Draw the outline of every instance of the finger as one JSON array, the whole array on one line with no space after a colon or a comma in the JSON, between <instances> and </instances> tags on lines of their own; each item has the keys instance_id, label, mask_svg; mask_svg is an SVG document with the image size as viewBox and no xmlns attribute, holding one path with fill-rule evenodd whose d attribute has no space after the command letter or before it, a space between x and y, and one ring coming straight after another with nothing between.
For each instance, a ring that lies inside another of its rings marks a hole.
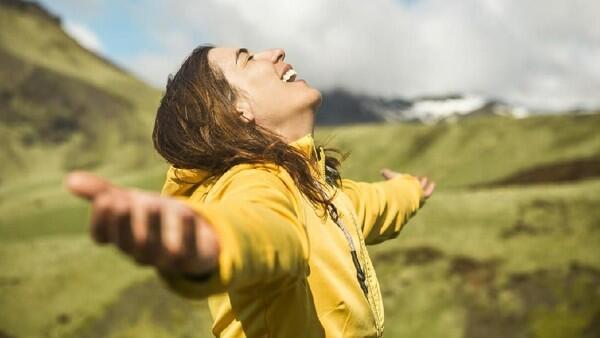
<instances>
[{"instance_id":1,"label":"finger","mask_svg":"<svg viewBox=\"0 0 600 338\"><path fill-rule=\"evenodd\" d=\"M144 240L139 242L140 245L138 254L136 258L140 264L156 264L161 248L161 215L160 205L155 201L151 201L146 204L142 212L145 214L145 224L143 224L145 231L145 236Z\"/></svg>"},{"instance_id":2,"label":"finger","mask_svg":"<svg viewBox=\"0 0 600 338\"><path fill-rule=\"evenodd\" d=\"M183 251L183 228L181 210L174 204L163 206L163 211L161 214L161 238L163 247L167 256L171 255L174 256Z\"/></svg>"},{"instance_id":3,"label":"finger","mask_svg":"<svg viewBox=\"0 0 600 338\"><path fill-rule=\"evenodd\" d=\"M110 207L108 208L106 217L107 221L106 230L107 236L109 241L116 243L118 240L118 232L119 224L126 216L126 211L123 206L122 198L118 194L108 193L105 195L110 195Z\"/></svg>"},{"instance_id":4,"label":"finger","mask_svg":"<svg viewBox=\"0 0 600 338\"><path fill-rule=\"evenodd\" d=\"M148 216L149 208L146 202L142 196L136 194L132 196L132 212L131 229L133 237L133 255L136 261L140 264L146 264L148 263L144 256L145 247L148 235Z\"/></svg>"},{"instance_id":5,"label":"finger","mask_svg":"<svg viewBox=\"0 0 600 338\"><path fill-rule=\"evenodd\" d=\"M147 233L147 239L145 247L147 256L152 263L156 263L162 248L161 231L161 210L160 205L156 205L151 208L149 213Z\"/></svg>"},{"instance_id":6,"label":"finger","mask_svg":"<svg viewBox=\"0 0 600 338\"><path fill-rule=\"evenodd\" d=\"M380 171L380 174L387 180L391 179L397 176L399 174L387 168L385 168Z\"/></svg>"},{"instance_id":7,"label":"finger","mask_svg":"<svg viewBox=\"0 0 600 338\"><path fill-rule=\"evenodd\" d=\"M201 274L206 272L205 262L201 261L200 257L201 255L201 251L208 248L200 248L203 238L204 233L200 230L200 226L197 222L197 216L192 210L186 210L183 216L182 221L184 233L183 234L183 245L185 254L184 256L186 260L182 267L187 273L194 274Z\"/></svg>"},{"instance_id":8,"label":"finger","mask_svg":"<svg viewBox=\"0 0 600 338\"><path fill-rule=\"evenodd\" d=\"M109 234L111 242L115 243L119 249L128 254L132 253L134 249L132 226L132 213L129 198L123 194L116 194L118 195L114 200L114 209L112 226L109 231Z\"/></svg>"},{"instance_id":9,"label":"finger","mask_svg":"<svg viewBox=\"0 0 600 338\"><path fill-rule=\"evenodd\" d=\"M192 211L194 220L195 246L194 250L198 258L197 258L201 265L202 273L212 269L217 266L219 257L217 253L220 251L220 245L213 227L209 224L207 220L197 215Z\"/></svg>"},{"instance_id":10,"label":"finger","mask_svg":"<svg viewBox=\"0 0 600 338\"><path fill-rule=\"evenodd\" d=\"M66 181L66 188L72 193L80 197L90 200L114 187L110 182L93 174L80 171L76 172L73 172L68 175Z\"/></svg>"},{"instance_id":11,"label":"finger","mask_svg":"<svg viewBox=\"0 0 600 338\"><path fill-rule=\"evenodd\" d=\"M163 209L161 231L163 247L162 255L159 265L163 270L180 272L193 273L199 271L199 267L195 240L194 227L194 214L180 205L174 203Z\"/></svg>"},{"instance_id":12,"label":"finger","mask_svg":"<svg viewBox=\"0 0 600 338\"><path fill-rule=\"evenodd\" d=\"M141 262L144 264L156 264L161 247L161 232L160 228L161 226L160 205L150 204L148 209L146 211L147 222L145 226L146 228L146 238L141 247Z\"/></svg>"},{"instance_id":13,"label":"finger","mask_svg":"<svg viewBox=\"0 0 600 338\"><path fill-rule=\"evenodd\" d=\"M91 224L90 229L91 237L97 242L102 244L108 242L109 238L107 230L110 221L108 216L110 211L111 203L111 196L108 194L102 194L95 199L93 203L92 208Z\"/></svg>"},{"instance_id":14,"label":"finger","mask_svg":"<svg viewBox=\"0 0 600 338\"><path fill-rule=\"evenodd\" d=\"M201 235L198 230L198 226L196 222L196 216L193 212L189 211L184 214L182 219L183 227L183 246L186 253L186 256L192 259L197 259L199 255L199 250L198 246L200 243L200 238L197 237Z\"/></svg>"},{"instance_id":15,"label":"finger","mask_svg":"<svg viewBox=\"0 0 600 338\"><path fill-rule=\"evenodd\" d=\"M426 197L430 197L432 194L435 188L435 183L433 182L429 182L427 186L424 189L424 194Z\"/></svg>"}]
</instances>

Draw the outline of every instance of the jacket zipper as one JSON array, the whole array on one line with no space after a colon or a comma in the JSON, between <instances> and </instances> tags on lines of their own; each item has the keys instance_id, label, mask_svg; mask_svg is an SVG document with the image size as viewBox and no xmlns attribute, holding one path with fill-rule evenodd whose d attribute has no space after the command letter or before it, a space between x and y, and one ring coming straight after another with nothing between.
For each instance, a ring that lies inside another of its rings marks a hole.
<instances>
[{"instance_id":1,"label":"jacket zipper","mask_svg":"<svg viewBox=\"0 0 600 338\"><path fill-rule=\"evenodd\" d=\"M383 328L384 327L379 324L379 318L383 319L381 314L379 313L377 303L378 303L376 299L375 298L375 294L371 292L371 296L370 300L372 304L372 309L376 319L375 321L376 323L377 337L381 337L383 334ZM358 233L361 231L357 221L353 214L351 213L350 215L354 224ZM366 251L366 248L362 242L361 249L362 250ZM368 275L367 273L367 282L371 282L369 273ZM363 259L367 259L364 256Z\"/></svg>"},{"instance_id":2,"label":"jacket zipper","mask_svg":"<svg viewBox=\"0 0 600 338\"><path fill-rule=\"evenodd\" d=\"M367 279L364 271L360 263L352 237L344 225L340 218L336 207L331 202L327 208L330 216L334 221L337 226L341 229L349 245L353 262L357 271L357 279L362 290L369 303L374 316L377 335L377 337L382 337L383 333L383 329L379 323L379 319L380 315L377 309L376 301L372 294L369 298L369 292L366 280ZM318 160L321 160L320 149L316 152ZM356 227L358 227L357 222L352 215L352 219ZM326 194L325 191L321 190L324 198ZM324 171L326 171L326 166L324 166Z\"/></svg>"},{"instance_id":3,"label":"jacket zipper","mask_svg":"<svg viewBox=\"0 0 600 338\"><path fill-rule=\"evenodd\" d=\"M366 283L366 276L364 271L361 265L359 260L354 242L350 234L339 217L337 209L333 203L327 204L327 210L330 216L338 227L341 229L350 247L350 251L353 263L355 267L357 274L357 279L362 290L368 300L369 300L368 293L369 292L368 287ZM317 157L320 161L320 154L321 150L317 151L316 152ZM321 189L321 193L325 199L326 197L326 192ZM323 170L326 171L326 166ZM322 182L317 182L320 184Z\"/></svg>"},{"instance_id":4,"label":"jacket zipper","mask_svg":"<svg viewBox=\"0 0 600 338\"><path fill-rule=\"evenodd\" d=\"M357 278L361 287L361 288L372 308L371 309L374 315L377 334L378 338L382 336L383 331L379 324L379 316L378 312L375 308L376 306L374 297L369 297L368 291L368 287L366 281L366 276L364 271L360 263L354 243L352 237L339 216L337 209L333 204L328 205L328 210L330 215L336 224L341 229L349 244L351 251L352 259L354 264L357 271Z\"/></svg>"},{"instance_id":5,"label":"jacket zipper","mask_svg":"<svg viewBox=\"0 0 600 338\"><path fill-rule=\"evenodd\" d=\"M353 262L357 272L357 279L364 294L368 297L368 287L366 283L366 277L363 269L358 258L357 252L352 238L350 234L339 217L337 209L333 204L328 204L328 211L331 217L339 228L341 229L350 247L350 250Z\"/></svg>"}]
</instances>

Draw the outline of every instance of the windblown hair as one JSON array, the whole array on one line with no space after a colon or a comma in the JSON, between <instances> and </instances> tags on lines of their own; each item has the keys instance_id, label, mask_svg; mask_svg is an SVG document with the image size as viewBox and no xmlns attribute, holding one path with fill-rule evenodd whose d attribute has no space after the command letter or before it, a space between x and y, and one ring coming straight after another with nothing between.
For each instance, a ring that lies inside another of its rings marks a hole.
<instances>
[{"instance_id":1,"label":"windblown hair","mask_svg":"<svg viewBox=\"0 0 600 338\"><path fill-rule=\"evenodd\" d=\"M219 177L236 164L246 163L259 164L274 163L284 168L290 175L299 189L317 209L326 208L334 197L321 195L321 183L312 176L309 166L316 166L303 152L288 144L273 132L254 123L244 122L235 108L235 103L239 93L226 80L221 71L209 63L208 52L214 47L206 45L196 48L184 62L175 75L169 77L165 91L157 111L153 133L154 146L158 153L176 168L187 169L201 169L209 172L207 179ZM342 154L338 149L322 147L326 154L326 183L338 187L342 184L339 167L349 153Z\"/></svg>"}]
</instances>

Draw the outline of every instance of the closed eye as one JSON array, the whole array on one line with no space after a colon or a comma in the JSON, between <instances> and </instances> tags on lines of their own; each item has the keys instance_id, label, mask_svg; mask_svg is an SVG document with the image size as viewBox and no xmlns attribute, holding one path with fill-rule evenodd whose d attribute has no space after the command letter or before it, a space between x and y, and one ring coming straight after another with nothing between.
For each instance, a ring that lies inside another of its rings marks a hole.
<instances>
[{"instance_id":1,"label":"closed eye","mask_svg":"<svg viewBox=\"0 0 600 338\"><path fill-rule=\"evenodd\" d=\"M254 55L252 53L252 55L248 53L246 53L246 57L244 63L244 67L246 67L250 61L252 61L254 59Z\"/></svg>"}]
</instances>

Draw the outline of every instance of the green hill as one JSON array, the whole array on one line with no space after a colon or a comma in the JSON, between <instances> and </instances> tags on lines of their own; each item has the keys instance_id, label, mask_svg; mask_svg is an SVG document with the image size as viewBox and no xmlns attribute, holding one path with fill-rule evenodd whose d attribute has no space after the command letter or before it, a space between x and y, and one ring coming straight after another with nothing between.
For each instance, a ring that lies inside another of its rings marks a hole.
<instances>
[{"instance_id":1,"label":"green hill","mask_svg":"<svg viewBox=\"0 0 600 338\"><path fill-rule=\"evenodd\" d=\"M0 159L4 164L0 170L0 177L4 182L26 176L54 173L59 174L71 168L98 168L113 165L126 168L156 161L148 141L153 115L159 99L159 92L102 58L82 47L62 30L59 19L48 13L36 4L15 0L1 0L0 8L0 136L4 145L0 151Z\"/></svg>"},{"instance_id":2,"label":"green hill","mask_svg":"<svg viewBox=\"0 0 600 338\"><path fill-rule=\"evenodd\" d=\"M447 122L434 125L410 124L376 124L352 126L341 128L321 128L318 133L323 139L332 138L332 145L353 151L344 169L347 175L365 180L379 179L378 170L385 165L393 165L399 170L429 175L437 180L440 188L460 188L494 182L524 170L531 170L548 164L560 162L576 162L583 159L600 160L600 114L585 115L539 116L522 119L494 116L482 116L469 118L456 122ZM580 178L599 175L597 168ZM549 177L548 182L554 181Z\"/></svg>"}]
</instances>

